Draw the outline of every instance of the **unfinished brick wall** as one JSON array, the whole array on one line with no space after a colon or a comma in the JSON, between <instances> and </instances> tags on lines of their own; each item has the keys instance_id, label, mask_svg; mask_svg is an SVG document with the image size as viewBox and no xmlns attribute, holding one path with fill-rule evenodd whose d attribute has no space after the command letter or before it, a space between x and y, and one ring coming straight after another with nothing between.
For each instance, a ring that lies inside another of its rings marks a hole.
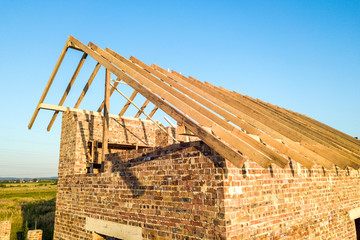
<instances>
[{"instance_id":1,"label":"unfinished brick wall","mask_svg":"<svg viewBox=\"0 0 360 240\"><path fill-rule=\"evenodd\" d=\"M334 169L329 171L316 166L310 171L293 161L285 170L273 165L270 169L264 169L250 160L245 163L245 167L241 169L235 167L228 161L224 159L202 142L195 142L161 146L152 149L132 150L111 154L107 158L102 173L90 174L83 170L85 158L82 136L97 136L101 138L101 118L89 117L100 124L93 128L91 121L87 121L88 116L74 113L65 113L63 119L55 228L54 239L93 239L92 230L100 234L105 234L100 227L96 228L97 221L109 229L112 223L127 231L132 232L124 226L131 226L140 230L140 238L147 239L356 239L354 221L349 216L349 210L360 207L360 177L358 171ZM165 137L156 131L156 127L148 123L148 140L155 144L167 141ZM125 124L130 128L138 132L139 122L129 119ZM120 136L124 130L120 129L117 134L110 134L112 141L124 141ZM138 239L130 236L121 239ZM136 133L143 136L141 131Z\"/></svg>"},{"instance_id":2,"label":"unfinished brick wall","mask_svg":"<svg viewBox=\"0 0 360 240\"><path fill-rule=\"evenodd\" d=\"M11 221L1 221L0 224L0 240L10 240L11 226Z\"/></svg>"},{"instance_id":3,"label":"unfinished brick wall","mask_svg":"<svg viewBox=\"0 0 360 240\"><path fill-rule=\"evenodd\" d=\"M42 240L42 236L43 232L42 230L29 230L27 234L27 240Z\"/></svg>"},{"instance_id":4,"label":"unfinished brick wall","mask_svg":"<svg viewBox=\"0 0 360 240\"><path fill-rule=\"evenodd\" d=\"M86 174L87 146L88 141L98 141L102 142L102 129L103 119L98 115L92 115L88 113L70 112L64 112L63 115L60 150L59 169L59 176L71 174ZM111 116L109 127L109 142L121 144L135 144L155 146L156 138L162 138L164 134L157 132L159 131L155 124L148 120L120 118L116 116Z\"/></svg>"},{"instance_id":5,"label":"unfinished brick wall","mask_svg":"<svg viewBox=\"0 0 360 240\"><path fill-rule=\"evenodd\" d=\"M225 207L227 226L227 239L356 239L355 222L349 218L349 210L360 207L360 176L358 170L346 170L334 169L330 171L316 165L311 171L292 161L289 166L283 169L273 165L271 169L265 169L251 161L247 161L243 169L237 168L227 161L228 177L224 180L225 190Z\"/></svg>"}]
</instances>

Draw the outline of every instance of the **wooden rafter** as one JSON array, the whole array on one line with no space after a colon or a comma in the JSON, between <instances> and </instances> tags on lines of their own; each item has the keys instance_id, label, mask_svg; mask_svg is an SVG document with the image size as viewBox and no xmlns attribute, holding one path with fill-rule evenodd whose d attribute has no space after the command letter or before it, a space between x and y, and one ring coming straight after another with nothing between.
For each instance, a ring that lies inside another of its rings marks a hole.
<instances>
[{"instance_id":1,"label":"wooden rafter","mask_svg":"<svg viewBox=\"0 0 360 240\"><path fill-rule=\"evenodd\" d=\"M153 117L154 113L155 114L158 109L158 108L156 105L152 110L149 115L150 118Z\"/></svg>"},{"instance_id":2,"label":"wooden rafter","mask_svg":"<svg viewBox=\"0 0 360 240\"><path fill-rule=\"evenodd\" d=\"M123 116L126 111L130 105L132 101L133 101L136 96L138 92L136 91L134 91L131 95L129 99L126 103L122 109L119 114L119 116Z\"/></svg>"},{"instance_id":3,"label":"wooden rafter","mask_svg":"<svg viewBox=\"0 0 360 240\"><path fill-rule=\"evenodd\" d=\"M101 66L99 63L97 63L92 73L83 89L83 90L78 99L74 107L74 108L78 108L80 105L87 92L93 81L99 70Z\"/></svg>"},{"instance_id":4,"label":"wooden rafter","mask_svg":"<svg viewBox=\"0 0 360 240\"><path fill-rule=\"evenodd\" d=\"M133 105L137 108L141 115L142 112L146 117L147 115L147 119L151 120L154 124L158 126L160 129L161 130L167 134L168 135L177 143L179 143L179 141L169 134L167 130L164 129L162 125L161 125L157 122L150 117L152 116L150 116L144 112L144 110L137 106L133 101L126 97L127 96L115 87L115 90L119 93L125 98ZM137 118L136 115L135 118Z\"/></svg>"},{"instance_id":5,"label":"wooden rafter","mask_svg":"<svg viewBox=\"0 0 360 240\"><path fill-rule=\"evenodd\" d=\"M61 106L62 106L66 99L72 87L72 86L76 79L87 57L87 55L85 52L80 60L78 65L63 95L58 105ZM59 112L54 112L53 116L47 128L47 131L51 131L50 130Z\"/></svg>"},{"instance_id":6,"label":"wooden rafter","mask_svg":"<svg viewBox=\"0 0 360 240\"><path fill-rule=\"evenodd\" d=\"M33 114L27 129L31 129L36 118L40 109L39 110L39 105L43 103L50 88L54 79L61 64L63 60L68 49L70 43L69 39L72 37L70 35L65 45L64 48L63 48L58 60L50 77L44 90L37 106Z\"/></svg>"},{"instance_id":7,"label":"wooden rafter","mask_svg":"<svg viewBox=\"0 0 360 240\"><path fill-rule=\"evenodd\" d=\"M135 118L139 118L141 114L142 114L149 103L150 102L147 98L144 103L141 107L140 110L136 113Z\"/></svg>"}]
</instances>

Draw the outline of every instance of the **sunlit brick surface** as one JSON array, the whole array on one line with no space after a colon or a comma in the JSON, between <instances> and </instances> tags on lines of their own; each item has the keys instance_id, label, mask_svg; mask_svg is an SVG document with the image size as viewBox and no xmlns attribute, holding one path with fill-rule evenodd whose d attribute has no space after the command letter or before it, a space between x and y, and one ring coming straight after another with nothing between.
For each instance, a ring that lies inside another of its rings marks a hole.
<instances>
[{"instance_id":1,"label":"sunlit brick surface","mask_svg":"<svg viewBox=\"0 0 360 240\"><path fill-rule=\"evenodd\" d=\"M237 168L216 153L202 142L194 142L170 145L163 144L171 142L152 122L141 123L137 120L124 120L123 125L117 125L115 119L110 122L110 142L126 142L131 136L124 134L130 129L134 134L132 141L147 141L156 147L148 149L125 151L108 155L104 168L104 172L95 174L86 173L86 160L84 142L94 139L101 140L102 122L99 117L64 112L62 128L55 229L55 239L92 239L92 233L84 229L86 217L94 218L141 227L143 239L356 239L354 222L349 217L348 211L354 208L360 207L360 177L358 171L334 169L330 171L316 166L310 171L293 161L284 170L274 165L269 169L265 169L250 160L246 161L244 168Z\"/></svg>"}]
</instances>

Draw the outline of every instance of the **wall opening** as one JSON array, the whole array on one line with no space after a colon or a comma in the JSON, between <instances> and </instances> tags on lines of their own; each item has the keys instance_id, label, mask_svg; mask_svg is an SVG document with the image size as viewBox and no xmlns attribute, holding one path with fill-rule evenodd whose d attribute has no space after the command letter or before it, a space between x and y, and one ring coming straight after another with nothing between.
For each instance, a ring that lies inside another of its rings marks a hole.
<instances>
[{"instance_id":1,"label":"wall opening","mask_svg":"<svg viewBox=\"0 0 360 240\"><path fill-rule=\"evenodd\" d=\"M360 218L356 218L355 221L356 232L357 240L360 240Z\"/></svg>"},{"instance_id":2,"label":"wall opening","mask_svg":"<svg viewBox=\"0 0 360 240\"><path fill-rule=\"evenodd\" d=\"M94 232L93 235L93 240L125 240L123 239L122 239L114 237L108 236Z\"/></svg>"}]
</instances>

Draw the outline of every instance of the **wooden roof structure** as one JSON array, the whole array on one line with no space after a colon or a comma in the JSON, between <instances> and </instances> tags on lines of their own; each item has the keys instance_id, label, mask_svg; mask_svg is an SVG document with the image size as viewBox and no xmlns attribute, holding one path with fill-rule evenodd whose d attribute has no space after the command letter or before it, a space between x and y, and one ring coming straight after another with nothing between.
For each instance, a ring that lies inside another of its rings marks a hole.
<instances>
[{"instance_id":1,"label":"wooden roof structure","mask_svg":"<svg viewBox=\"0 0 360 240\"><path fill-rule=\"evenodd\" d=\"M86 85L72 109L78 108L100 67L105 67L106 71L104 100L97 112L104 112L103 158L107 148L107 136L108 132L110 96L115 90L122 94L117 87L119 83L125 83L135 90L130 97L123 96L128 100L119 115L123 115L138 93L147 99L142 107L137 107L139 111L136 118L142 113L150 101L155 107L147 117L151 119L158 108L177 121L179 126L183 126L224 157L240 168L248 157L266 169L272 163L284 168L289 162L290 158L310 169L316 163L327 169L332 169L334 165L342 169L349 167L356 169L360 168L360 141L346 134L304 115L232 91L203 82L191 77L186 77L175 71L170 72L154 64L149 66L134 57L127 59L108 48L103 49L90 42L87 46L74 37L69 36L27 128L31 129L40 109L54 110L54 114L48 126L49 132L59 112L70 108L62 106L73 84L87 57L92 57L97 63ZM50 105L44 103L45 98L66 53L69 48L84 52L81 59L58 105ZM117 80L111 80L111 73L117 76Z\"/></svg>"}]
</instances>

